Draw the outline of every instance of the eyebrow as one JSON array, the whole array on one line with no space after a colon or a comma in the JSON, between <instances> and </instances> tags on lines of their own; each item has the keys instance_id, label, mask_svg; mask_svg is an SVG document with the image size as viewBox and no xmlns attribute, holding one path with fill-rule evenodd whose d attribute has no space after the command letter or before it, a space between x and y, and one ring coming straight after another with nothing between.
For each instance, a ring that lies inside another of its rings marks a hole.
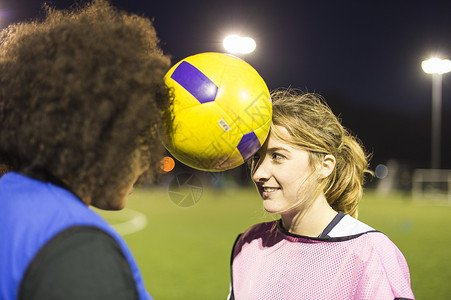
<instances>
[{"instance_id":1,"label":"eyebrow","mask_svg":"<svg viewBox=\"0 0 451 300\"><path fill-rule=\"evenodd\" d=\"M271 152L282 151L289 152L289 149L288 149L281 147L270 147L272 148L267 148L267 152Z\"/></svg>"}]
</instances>

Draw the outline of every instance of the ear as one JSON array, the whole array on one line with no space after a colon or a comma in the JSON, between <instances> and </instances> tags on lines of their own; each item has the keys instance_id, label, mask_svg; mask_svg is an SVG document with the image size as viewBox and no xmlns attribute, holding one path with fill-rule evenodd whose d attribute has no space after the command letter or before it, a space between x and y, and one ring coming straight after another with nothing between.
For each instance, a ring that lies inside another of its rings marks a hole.
<instances>
[{"instance_id":1,"label":"ear","mask_svg":"<svg viewBox=\"0 0 451 300\"><path fill-rule=\"evenodd\" d=\"M336 163L336 159L333 155L327 154L322 161L319 172L320 176L321 179L328 177L333 171L335 167Z\"/></svg>"}]
</instances>

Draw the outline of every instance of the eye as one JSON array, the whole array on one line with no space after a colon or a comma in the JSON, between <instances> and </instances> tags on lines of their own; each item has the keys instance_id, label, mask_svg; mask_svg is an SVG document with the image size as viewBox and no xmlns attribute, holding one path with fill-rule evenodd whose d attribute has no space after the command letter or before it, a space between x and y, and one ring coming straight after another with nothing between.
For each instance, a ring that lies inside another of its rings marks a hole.
<instances>
[{"instance_id":1,"label":"eye","mask_svg":"<svg viewBox=\"0 0 451 300\"><path fill-rule=\"evenodd\" d=\"M279 161L285 158L287 158L283 155L279 153L275 152L273 154L272 152L272 156L271 154L273 160L275 161Z\"/></svg>"}]
</instances>

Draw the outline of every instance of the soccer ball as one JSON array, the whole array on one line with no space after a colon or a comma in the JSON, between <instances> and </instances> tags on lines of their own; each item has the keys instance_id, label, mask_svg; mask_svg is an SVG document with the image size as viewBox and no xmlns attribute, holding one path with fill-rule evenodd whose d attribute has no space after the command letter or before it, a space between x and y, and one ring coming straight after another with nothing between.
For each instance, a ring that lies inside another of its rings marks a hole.
<instances>
[{"instance_id":1,"label":"soccer ball","mask_svg":"<svg viewBox=\"0 0 451 300\"><path fill-rule=\"evenodd\" d=\"M163 142L168 151L178 160L186 165L199 170L214 172L227 170L239 166L256 153L264 142L268 134L272 115L272 104L267 85L254 68L244 61L231 55L210 52L190 56L180 61L171 68L165 76L165 83L171 90L174 97L171 108L172 120L166 126L166 133Z\"/></svg>"}]
</instances>

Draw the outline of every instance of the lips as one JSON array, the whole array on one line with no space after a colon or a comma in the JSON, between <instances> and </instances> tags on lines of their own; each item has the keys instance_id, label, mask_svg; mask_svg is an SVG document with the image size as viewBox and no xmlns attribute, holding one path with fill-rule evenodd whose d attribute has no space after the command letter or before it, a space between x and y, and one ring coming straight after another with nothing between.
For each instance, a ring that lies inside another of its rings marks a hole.
<instances>
[{"instance_id":1,"label":"lips","mask_svg":"<svg viewBox=\"0 0 451 300\"><path fill-rule=\"evenodd\" d=\"M281 189L278 187L273 187L261 186L261 191L263 199L264 198L268 198L275 193Z\"/></svg>"}]
</instances>

